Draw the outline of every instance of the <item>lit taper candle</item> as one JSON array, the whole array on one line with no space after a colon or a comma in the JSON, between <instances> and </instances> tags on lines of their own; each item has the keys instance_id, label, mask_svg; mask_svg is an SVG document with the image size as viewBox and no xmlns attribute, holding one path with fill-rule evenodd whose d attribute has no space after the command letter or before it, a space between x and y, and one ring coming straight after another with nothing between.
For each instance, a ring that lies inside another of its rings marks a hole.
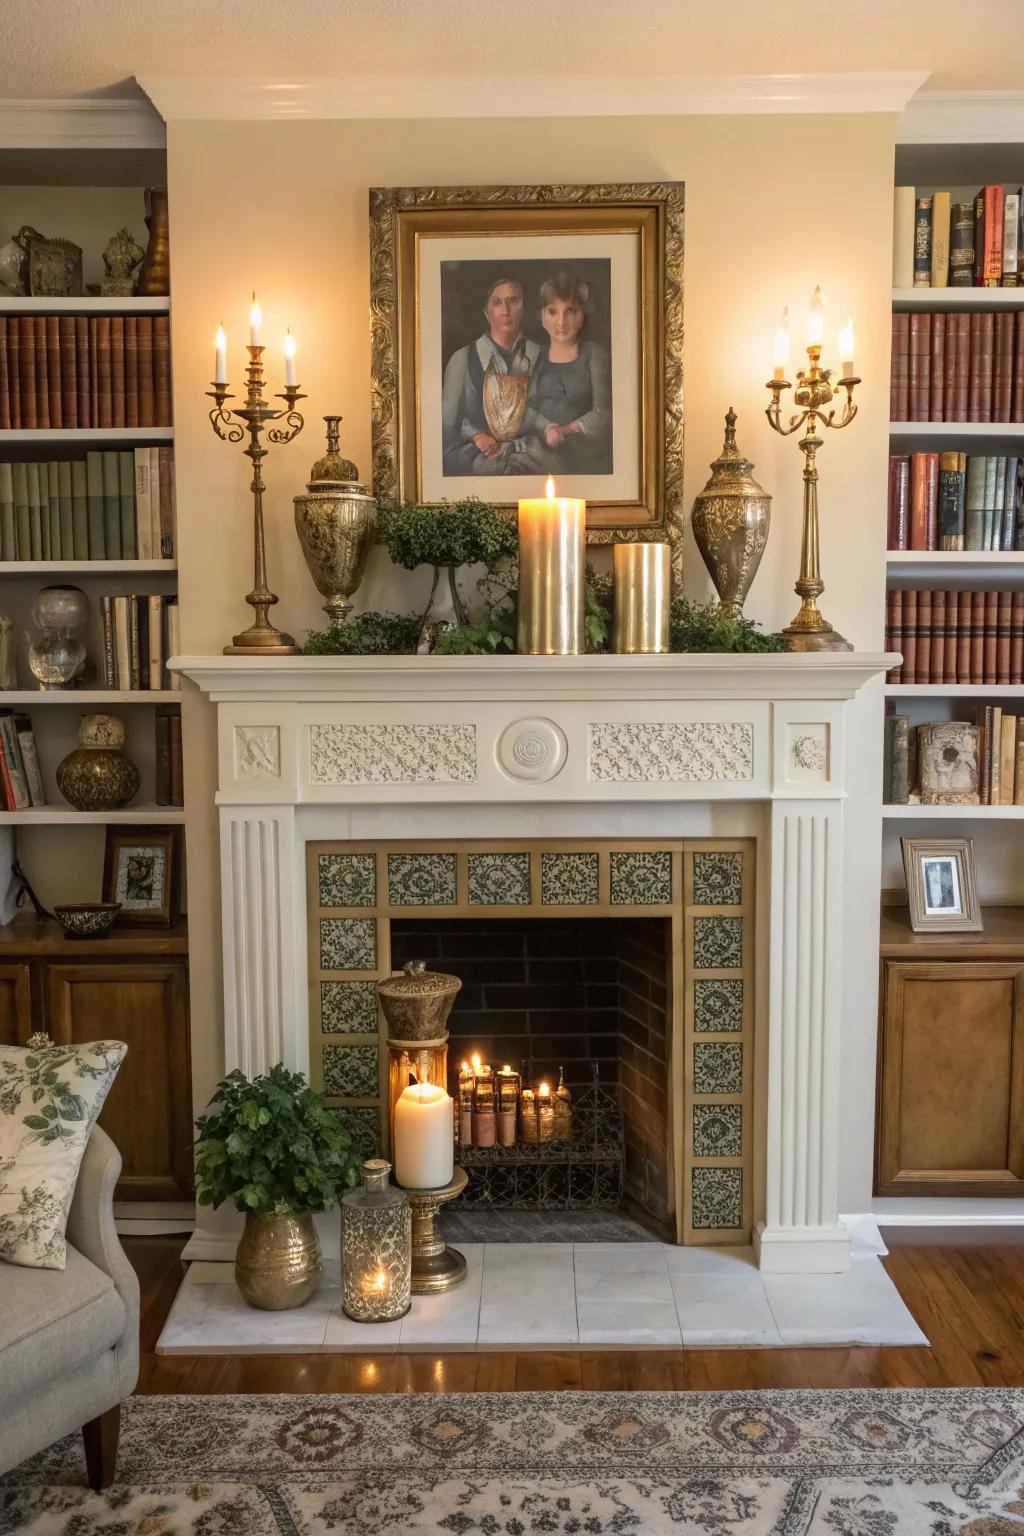
<instances>
[{"instance_id":1,"label":"lit taper candle","mask_svg":"<svg viewBox=\"0 0 1024 1536\"><path fill-rule=\"evenodd\" d=\"M810 303L807 326L808 346L820 346L823 339L823 306L820 285L815 288Z\"/></svg>"},{"instance_id":2,"label":"lit taper candle","mask_svg":"<svg viewBox=\"0 0 1024 1536\"><path fill-rule=\"evenodd\" d=\"M519 577L517 631L517 650L522 654L579 655L585 651L584 608L586 502L580 498L556 497L553 478L548 477L545 498L519 500L518 514L519 542Z\"/></svg>"},{"instance_id":3,"label":"lit taper candle","mask_svg":"<svg viewBox=\"0 0 1024 1536\"><path fill-rule=\"evenodd\" d=\"M846 327L841 329L839 336L839 352L842 365L842 375L845 379L854 377L854 360L855 340L852 316L848 316Z\"/></svg>"},{"instance_id":4,"label":"lit taper candle","mask_svg":"<svg viewBox=\"0 0 1024 1536\"><path fill-rule=\"evenodd\" d=\"M227 346L226 337L223 326L219 325L216 332L215 341L215 375L214 380L215 384L226 384L227 380L226 369L226 350Z\"/></svg>"},{"instance_id":5,"label":"lit taper candle","mask_svg":"<svg viewBox=\"0 0 1024 1536\"><path fill-rule=\"evenodd\" d=\"M779 327L775 330L773 345L773 375L776 380L780 381L784 380L790 353L790 341L788 311L788 306L783 309Z\"/></svg>"},{"instance_id":6,"label":"lit taper candle","mask_svg":"<svg viewBox=\"0 0 1024 1536\"><path fill-rule=\"evenodd\" d=\"M292 387L296 385L296 344L295 339L288 328L284 341L285 373L285 384Z\"/></svg>"},{"instance_id":7,"label":"lit taper candle","mask_svg":"<svg viewBox=\"0 0 1024 1536\"><path fill-rule=\"evenodd\" d=\"M261 346L261 330L263 319L261 307L258 302L254 290L249 314L250 332L250 346Z\"/></svg>"}]
</instances>

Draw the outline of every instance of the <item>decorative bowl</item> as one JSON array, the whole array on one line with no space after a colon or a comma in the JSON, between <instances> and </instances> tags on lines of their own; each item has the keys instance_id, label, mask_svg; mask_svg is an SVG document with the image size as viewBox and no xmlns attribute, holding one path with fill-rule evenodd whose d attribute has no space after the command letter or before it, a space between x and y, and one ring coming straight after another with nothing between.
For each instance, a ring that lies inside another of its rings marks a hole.
<instances>
[{"instance_id":1,"label":"decorative bowl","mask_svg":"<svg viewBox=\"0 0 1024 1536\"><path fill-rule=\"evenodd\" d=\"M120 902L83 902L55 906L54 912L68 938L94 939L108 936L121 906Z\"/></svg>"}]
</instances>

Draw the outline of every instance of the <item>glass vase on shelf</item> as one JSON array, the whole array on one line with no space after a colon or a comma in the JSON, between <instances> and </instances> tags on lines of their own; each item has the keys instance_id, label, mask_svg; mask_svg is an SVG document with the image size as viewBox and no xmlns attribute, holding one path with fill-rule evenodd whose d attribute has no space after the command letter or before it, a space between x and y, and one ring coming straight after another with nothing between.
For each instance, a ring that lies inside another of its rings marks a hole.
<instances>
[{"instance_id":1,"label":"glass vase on shelf","mask_svg":"<svg viewBox=\"0 0 1024 1536\"><path fill-rule=\"evenodd\" d=\"M88 598L81 589L71 586L48 586L40 590L32 604L31 616L39 636L29 635L29 668L42 690L70 688L84 668L87 654L85 645L76 633L85 624L89 610Z\"/></svg>"},{"instance_id":2,"label":"glass vase on shelf","mask_svg":"<svg viewBox=\"0 0 1024 1536\"><path fill-rule=\"evenodd\" d=\"M469 616L457 584L455 565L434 565L433 570L433 580L427 606L422 619L417 650L419 654L428 654L435 649L438 636L443 631L469 625Z\"/></svg>"}]
</instances>

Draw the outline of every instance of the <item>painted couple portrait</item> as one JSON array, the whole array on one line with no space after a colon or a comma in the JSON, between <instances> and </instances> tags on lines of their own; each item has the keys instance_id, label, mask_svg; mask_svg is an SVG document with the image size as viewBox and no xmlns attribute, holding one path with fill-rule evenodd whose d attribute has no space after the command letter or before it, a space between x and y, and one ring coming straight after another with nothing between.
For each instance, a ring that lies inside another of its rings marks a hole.
<instances>
[{"instance_id":1,"label":"painted couple portrait","mask_svg":"<svg viewBox=\"0 0 1024 1536\"><path fill-rule=\"evenodd\" d=\"M610 262L595 258L572 265L513 259L497 270L494 262L442 262L442 395L443 475L450 476L612 474L612 388L610 331Z\"/></svg>"}]
</instances>

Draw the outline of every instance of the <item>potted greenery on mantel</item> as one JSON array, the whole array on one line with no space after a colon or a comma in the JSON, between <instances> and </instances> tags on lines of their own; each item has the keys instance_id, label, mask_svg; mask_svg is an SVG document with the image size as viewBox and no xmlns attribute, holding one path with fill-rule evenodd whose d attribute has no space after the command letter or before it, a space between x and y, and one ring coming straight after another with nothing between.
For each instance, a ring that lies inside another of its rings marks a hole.
<instances>
[{"instance_id":1,"label":"potted greenery on mantel","mask_svg":"<svg viewBox=\"0 0 1024 1536\"><path fill-rule=\"evenodd\" d=\"M409 571L425 563L435 567L429 602L422 620L418 649L431 650L440 629L469 626L470 620L457 585L456 572L460 566L483 563L492 571L501 559L517 554L518 540L514 519L473 497L433 506L397 502L380 508L379 531L393 563Z\"/></svg>"},{"instance_id":2,"label":"potted greenery on mantel","mask_svg":"<svg viewBox=\"0 0 1024 1536\"><path fill-rule=\"evenodd\" d=\"M250 1080L237 1068L219 1083L207 1112L197 1120L197 1202L217 1208L229 1198L247 1219L235 1258L235 1279L248 1304L272 1311L301 1306L315 1293L321 1279L321 1254L312 1213L333 1207L341 1190L357 1185L360 1163L341 1117L311 1090L303 1076L277 1064L265 1075Z\"/></svg>"}]
</instances>

